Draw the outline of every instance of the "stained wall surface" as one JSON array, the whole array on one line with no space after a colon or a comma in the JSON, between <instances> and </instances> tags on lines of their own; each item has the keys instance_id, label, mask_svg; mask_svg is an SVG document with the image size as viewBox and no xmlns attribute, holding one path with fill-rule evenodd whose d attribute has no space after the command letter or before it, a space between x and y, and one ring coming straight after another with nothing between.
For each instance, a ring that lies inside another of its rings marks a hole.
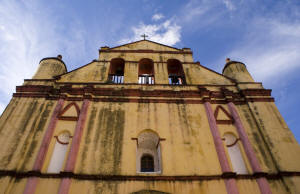
<instances>
[{"instance_id":1,"label":"stained wall surface","mask_svg":"<svg viewBox=\"0 0 300 194\"><path fill-rule=\"evenodd\" d=\"M252 194L257 193L300 193L300 147L277 109L271 94L271 90L264 89L260 82L241 82L233 77L228 77L213 71L193 61L192 51L186 48L179 49L145 40L113 48L101 47L99 59L78 69L52 77L46 72L52 65L43 70L43 66L37 71L48 76L25 80L23 86L17 86L16 92L0 118L0 194L18 193L114 193L234 193ZM159 138L160 171L150 173L137 171L137 151L139 135L145 131L156 134ZM59 173L51 173L47 172L57 138L62 132L68 132L71 136L63 167ZM228 132L236 137L248 173L242 174L234 172L223 136ZM139 61L144 58L152 59L154 66L155 85L138 85L138 75ZM186 85L170 85L168 78L167 59L176 59L181 62L186 80ZM125 62L124 83L118 84L112 82L108 76L110 61L115 58L122 58ZM240 72L233 72L234 76Z\"/></svg>"}]
</instances>

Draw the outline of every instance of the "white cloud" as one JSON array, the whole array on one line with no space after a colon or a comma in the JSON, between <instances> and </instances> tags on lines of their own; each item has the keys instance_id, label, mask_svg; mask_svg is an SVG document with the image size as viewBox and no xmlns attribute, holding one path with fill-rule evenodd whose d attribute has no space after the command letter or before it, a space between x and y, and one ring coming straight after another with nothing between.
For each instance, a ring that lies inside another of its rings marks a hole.
<instances>
[{"instance_id":1,"label":"white cloud","mask_svg":"<svg viewBox=\"0 0 300 194\"><path fill-rule=\"evenodd\" d=\"M300 68L300 23L287 23L281 22L277 19L258 19L249 25L249 30L247 35L241 43L235 47L226 55L234 59L238 59L246 63L249 70L257 81L270 82L274 82L278 76L284 76L295 69Z\"/></svg>"},{"instance_id":2,"label":"white cloud","mask_svg":"<svg viewBox=\"0 0 300 194\"><path fill-rule=\"evenodd\" d=\"M155 14L152 16L152 20L157 21L165 17L164 16L163 14L158 13L156 14Z\"/></svg>"},{"instance_id":3,"label":"white cloud","mask_svg":"<svg viewBox=\"0 0 300 194\"><path fill-rule=\"evenodd\" d=\"M123 39L118 43L122 44L134 41L141 40L141 35L144 34L148 35L147 39L164 44L172 46L180 41L181 36L180 31L181 33L181 27L177 25L174 21L170 20L166 20L165 22L158 24L151 24L147 25L143 23L142 23L136 27L132 28L133 33L133 37Z\"/></svg>"},{"instance_id":4,"label":"white cloud","mask_svg":"<svg viewBox=\"0 0 300 194\"><path fill-rule=\"evenodd\" d=\"M176 21L186 29L186 31L192 31L205 30L206 28L210 28L219 24L219 22L222 26L224 23L222 19L228 15L228 9L224 9L224 3L220 2L220 0L218 1L206 0L191 0L178 12Z\"/></svg>"},{"instance_id":5,"label":"white cloud","mask_svg":"<svg viewBox=\"0 0 300 194\"><path fill-rule=\"evenodd\" d=\"M0 117L1 115L4 110L6 106L6 105L0 102Z\"/></svg>"},{"instance_id":6,"label":"white cloud","mask_svg":"<svg viewBox=\"0 0 300 194\"><path fill-rule=\"evenodd\" d=\"M232 11L236 9L236 8L232 1L230 0L223 0L223 2L228 10Z\"/></svg>"},{"instance_id":7,"label":"white cloud","mask_svg":"<svg viewBox=\"0 0 300 194\"><path fill-rule=\"evenodd\" d=\"M74 18L70 18L70 22L66 25L62 25L60 19L55 14L51 13L51 9L47 9L36 1L26 1L2 0L0 6L0 56L1 60L0 65L0 81L1 85L0 90L0 104L7 104L12 95L15 90L15 86L23 84L23 79L30 79L37 69L39 61L45 57L52 57L58 54L62 54L69 57L82 56L85 50L82 27L76 21ZM63 33L62 31L67 31Z\"/></svg>"},{"instance_id":8,"label":"white cloud","mask_svg":"<svg viewBox=\"0 0 300 194\"><path fill-rule=\"evenodd\" d=\"M202 16L206 15L212 8L213 4L209 1L204 1L190 0L185 6L180 14L181 15L180 19L184 21L182 22L187 22L187 23L195 21L195 19L197 19Z\"/></svg>"}]
</instances>

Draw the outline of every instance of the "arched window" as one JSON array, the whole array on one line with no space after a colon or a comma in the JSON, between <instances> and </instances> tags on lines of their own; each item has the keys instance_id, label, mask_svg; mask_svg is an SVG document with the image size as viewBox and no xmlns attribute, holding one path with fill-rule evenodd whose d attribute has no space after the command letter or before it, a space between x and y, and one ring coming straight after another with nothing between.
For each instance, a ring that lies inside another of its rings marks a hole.
<instances>
[{"instance_id":1,"label":"arched window","mask_svg":"<svg viewBox=\"0 0 300 194\"><path fill-rule=\"evenodd\" d=\"M109 75L109 80L114 83L121 84L119 83L123 83L124 79L124 71L125 61L121 58L115 58L111 60Z\"/></svg>"},{"instance_id":2,"label":"arched window","mask_svg":"<svg viewBox=\"0 0 300 194\"><path fill-rule=\"evenodd\" d=\"M148 154L144 155L143 155L141 159L141 172L154 172L154 160L152 156Z\"/></svg>"},{"instance_id":3,"label":"arched window","mask_svg":"<svg viewBox=\"0 0 300 194\"><path fill-rule=\"evenodd\" d=\"M139 74L139 78L138 83L141 84L154 84L154 72L153 61L150 59L144 58L139 61L139 71L138 69Z\"/></svg>"},{"instance_id":4,"label":"arched window","mask_svg":"<svg viewBox=\"0 0 300 194\"><path fill-rule=\"evenodd\" d=\"M238 174L246 174L248 173L240 148L238 143L239 139L236 138L236 136L230 133L226 133L225 135L224 133L223 139L227 148L228 153L230 158L233 169L233 171L237 173Z\"/></svg>"},{"instance_id":5,"label":"arched window","mask_svg":"<svg viewBox=\"0 0 300 194\"><path fill-rule=\"evenodd\" d=\"M138 136L137 141L137 172L160 172L161 170L160 142L160 139L157 134L151 131L145 131Z\"/></svg>"},{"instance_id":6,"label":"arched window","mask_svg":"<svg viewBox=\"0 0 300 194\"><path fill-rule=\"evenodd\" d=\"M182 66L181 62L179 60L175 59L169 59L167 62L168 75L169 80L169 84L177 85L181 85L186 83L185 80L184 72Z\"/></svg>"},{"instance_id":7,"label":"arched window","mask_svg":"<svg viewBox=\"0 0 300 194\"><path fill-rule=\"evenodd\" d=\"M55 136L56 140L56 141L53 152L51 158L48 168L47 172L52 173L58 173L62 170L63 170L64 161L65 161L71 136L70 136L69 132L64 132L57 136Z\"/></svg>"}]
</instances>

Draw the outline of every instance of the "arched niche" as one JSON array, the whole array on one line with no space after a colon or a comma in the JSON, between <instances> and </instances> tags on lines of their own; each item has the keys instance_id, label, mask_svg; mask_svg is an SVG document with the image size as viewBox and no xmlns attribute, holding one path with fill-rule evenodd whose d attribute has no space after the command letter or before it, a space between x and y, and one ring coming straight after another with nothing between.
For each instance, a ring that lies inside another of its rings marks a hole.
<instances>
[{"instance_id":1,"label":"arched niche","mask_svg":"<svg viewBox=\"0 0 300 194\"><path fill-rule=\"evenodd\" d=\"M136 157L137 163L136 161L137 167L137 172L146 173L157 172L161 172L161 163L160 144L160 140L159 136L155 133L149 130L148 130L139 134L138 138L137 139L137 159ZM152 164L153 168L150 168ZM151 165L151 161L153 162Z\"/></svg>"},{"instance_id":2,"label":"arched niche","mask_svg":"<svg viewBox=\"0 0 300 194\"><path fill-rule=\"evenodd\" d=\"M67 157L67 154L70 142L72 137L68 131L62 131L58 136L54 136L55 140L56 140L55 143L53 151L51 157L48 167L47 172L50 173L60 173L61 170L62 172L64 165L64 163Z\"/></svg>"},{"instance_id":3,"label":"arched niche","mask_svg":"<svg viewBox=\"0 0 300 194\"><path fill-rule=\"evenodd\" d=\"M185 79L184 73L183 69L182 64L179 60L175 59L169 59L167 62L168 75L169 83L170 84L175 85L179 85L186 84Z\"/></svg>"},{"instance_id":4,"label":"arched niche","mask_svg":"<svg viewBox=\"0 0 300 194\"><path fill-rule=\"evenodd\" d=\"M239 140L234 134L230 133L226 133L223 135L223 139L227 149L228 155L229 155L233 170L235 172L238 174L247 174L248 172L240 147L238 141L239 143Z\"/></svg>"},{"instance_id":5,"label":"arched niche","mask_svg":"<svg viewBox=\"0 0 300 194\"><path fill-rule=\"evenodd\" d=\"M109 80L113 83L120 84L124 82L124 71L125 63L124 59L120 58L113 58L110 63L109 76Z\"/></svg>"},{"instance_id":6,"label":"arched niche","mask_svg":"<svg viewBox=\"0 0 300 194\"><path fill-rule=\"evenodd\" d=\"M141 84L154 84L154 64L152 60L147 58L140 59L138 68L139 78L138 83Z\"/></svg>"}]
</instances>

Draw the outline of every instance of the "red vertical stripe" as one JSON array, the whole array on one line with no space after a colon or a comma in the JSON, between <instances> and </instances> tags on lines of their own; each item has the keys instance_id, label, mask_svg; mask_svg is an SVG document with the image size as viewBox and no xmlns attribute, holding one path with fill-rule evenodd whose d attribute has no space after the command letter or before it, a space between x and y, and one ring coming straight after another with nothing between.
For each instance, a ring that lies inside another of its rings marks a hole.
<instances>
[{"instance_id":1,"label":"red vertical stripe","mask_svg":"<svg viewBox=\"0 0 300 194\"><path fill-rule=\"evenodd\" d=\"M55 127L57 123L57 117L63 106L64 102L64 100L63 99L59 99L56 106L54 111L51 117L49 125L45 134L43 138L42 143L40 148L36 159L33 167L33 171L40 171L43 165L48 148L52 137L54 132ZM38 180L36 177L31 177L29 178L24 191L23 194L33 194L35 191Z\"/></svg>"},{"instance_id":2,"label":"red vertical stripe","mask_svg":"<svg viewBox=\"0 0 300 194\"><path fill-rule=\"evenodd\" d=\"M241 140L245 150L246 154L248 157L252 168L255 173L263 172L262 171L260 165L254 151L252 146L249 140L244 127L239 116L234 104L231 102L229 102L228 105L230 111L235 122L234 122ZM263 177L256 179L256 180L259 186L260 190L262 194L270 194L272 193L268 183L265 177Z\"/></svg>"},{"instance_id":3,"label":"red vertical stripe","mask_svg":"<svg viewBox=\"0 0 300 194\"><path fill-rule=\"evenodd\" d=\"M226 155L222 140L220 136L219 131L217 126L215 117L214 117L210 102L205 102L204 104L208 119L210 127L211 132L213 136L214 142L221 167L223 173L226 172L232 172L229 165ZM231 179L225 179L225 183L227 191L228 194L239 194L235 179Z\"/></svg>"},{"instance_id":4,"label":"red vertical stripe","mask_svg":"<svg viewBox=\"0 0 300 194\"><path fill-rule=\"evenodd\" d=\"M83 102L78 121L76 125L76 126L70 150L65 168L65 171L68 172L73 172L75 165L79 149L80 143L81 138L83 133L83 128L86 120L88 107L89 103L89 100L85 99ZM71 183L71 179L69 178L63 178L63 179L60 185L59 192L57 193L62 194L67 194Z\"/></svg>"}]
</instances>

